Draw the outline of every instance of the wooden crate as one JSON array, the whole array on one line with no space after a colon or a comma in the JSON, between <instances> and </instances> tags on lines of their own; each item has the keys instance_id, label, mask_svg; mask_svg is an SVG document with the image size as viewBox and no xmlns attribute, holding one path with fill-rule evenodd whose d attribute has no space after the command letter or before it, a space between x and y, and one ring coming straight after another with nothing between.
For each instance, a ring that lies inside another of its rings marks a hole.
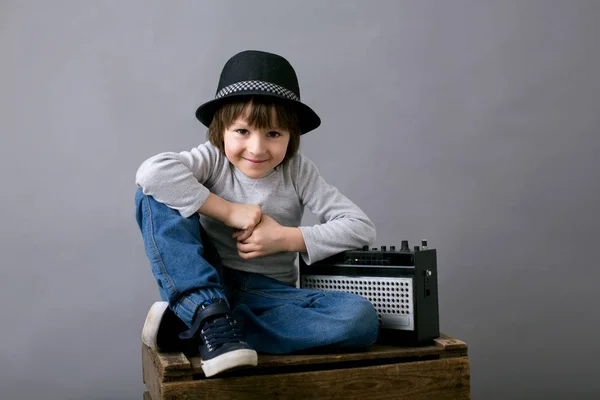
<instances>
[{"instance_id":1,"label":"wooden crate","mask_svg":"<svg viewBox=\"0 0 600 400\"><path fill-rule=\"evenodd\" d=\"M433 345L418 347L404 347L376 344L368 351L362 352L331 354L291 355L277 356L259 354L258 367L218 375L212 378L205 378L200 365L200 358L196 356L188 357L182 353L159 353L143 345L143 378L148 390L144 395L144 400L182 399L346 399L470 399L470 370L466 343L446 335L442 335Z\"/></svg>"}]
</instances>

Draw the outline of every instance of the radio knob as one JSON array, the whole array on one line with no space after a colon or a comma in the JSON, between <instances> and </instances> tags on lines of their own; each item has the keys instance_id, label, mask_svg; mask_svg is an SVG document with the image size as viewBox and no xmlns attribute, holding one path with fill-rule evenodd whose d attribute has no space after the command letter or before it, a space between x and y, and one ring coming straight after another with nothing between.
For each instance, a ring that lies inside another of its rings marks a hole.
<instances>
[{"instance_id":1,"label":"radio knob","mask_svg":"<svg viewBox=\"0 0 600 400\"><path fill-rule=\"evenodd\" d=\"M396 249L396 247L394 246L390 246L390 251L395 251Z\"/></svg>"},{"instance_id":2,"label":"radio knob","mask_svg":"<svg viewBox=\"0 0 600 400\"><path fill-rule=\"evenodd\" d=\"M399 251L407 252L411 251L409 249L408 241L406 240L402 240L401 245L401 250Z\"/></svg>"},{"instance_id":3,"label":"radio knob","mask_svg":"<svg viewBox=\"0 0 600 400\"><path fill-rule=\"evenodd\" d=\"M386 252L387 251L387 247L385 246L381 246L381 250L382 252Z\"/></svg>"},{"instance_id":4,"label":"radio knob","mask_svg":"<svg viewBox=\"0 0 600 400\"><path fill-rule=\"evenodd\" d=\"M368 251L369 249L369 247L370 246L366 245L362 247L363 252L364 251Z\"/></svg>"}]
</instances>

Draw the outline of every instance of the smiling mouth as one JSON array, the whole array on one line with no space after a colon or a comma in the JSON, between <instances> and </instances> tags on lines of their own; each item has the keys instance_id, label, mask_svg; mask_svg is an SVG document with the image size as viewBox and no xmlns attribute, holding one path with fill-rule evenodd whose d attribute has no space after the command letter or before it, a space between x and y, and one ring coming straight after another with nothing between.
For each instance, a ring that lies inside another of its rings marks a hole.
<instances>
[{"instance_id":1,"label":"smiling mouth","mask_svg":"<svg viewBox=\"0 0 600 400\"><path fill-rule=\"evenodd\" d=\"M243 158L247 161L253 164L258 164L266 162L268 160L254 160Z\"/></svg>"}]
</instances>

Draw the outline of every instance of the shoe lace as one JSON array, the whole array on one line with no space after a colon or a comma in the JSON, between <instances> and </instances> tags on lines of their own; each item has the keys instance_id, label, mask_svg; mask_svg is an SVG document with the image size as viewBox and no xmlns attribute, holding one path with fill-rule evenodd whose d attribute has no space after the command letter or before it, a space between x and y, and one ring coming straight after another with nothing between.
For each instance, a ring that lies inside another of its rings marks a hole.
<instances>
[{"instance_id":1,"label":"shoe lace","mask_svg":"<svg viewBox=\"0 0 600 400\"><path fill-rule=\"evenodd\" d=\"M203 326L200 332L203 339L209 351L212 351L227 343L238 342L243 341L243 336L240 328L235 319L229 315L225 315L206 322Z\"/></svg>"}]
</instances>

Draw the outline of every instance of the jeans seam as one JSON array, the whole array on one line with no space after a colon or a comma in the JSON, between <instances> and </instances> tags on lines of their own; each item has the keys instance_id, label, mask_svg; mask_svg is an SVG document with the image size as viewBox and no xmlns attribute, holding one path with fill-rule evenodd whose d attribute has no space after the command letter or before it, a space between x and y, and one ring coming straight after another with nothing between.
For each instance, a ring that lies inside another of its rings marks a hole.
<instances>
[{"instance_id":1,"label":"jeans seam","mask_svg":"<svg viewBox=\"0 0 600 400\"><path fill-rule=\"evenodd\" d=\"M167 278L168 282L171 287L175 292L176 296L174 297L179 297L180 294L172 279L168 274L165 266L155 241L151 206L147 196L145 194L144 199L145 203L146 203L149 216L148 220L149 222L149 236L152 250L157 258L162 274Z\"/></svg>"},{"instance_id":2,"label":"jeans seam","mask_svg":"<svg viewBox=\"0 0 600 400\"><path fill-rule=\"evenodd\" d=\"M260 315L259 318L265 318L271 316L275 314L281 309L287 305L288 304L283 304L268 311Z\"/></svg>"},{"instance_id":3,"label":"jeans seam","mask_svg":"<svg viewBox=\"0 0 600 400\"><path fill-rule=\"evenodd\" d=\"M314 300L310 302L310 306L317 303L322 299L325 297L331 296L329 295L331 294L327 292L329 291L321 291L321 292L323 296L320 296L315 299Z\"/></svg>"}]
</instances>

